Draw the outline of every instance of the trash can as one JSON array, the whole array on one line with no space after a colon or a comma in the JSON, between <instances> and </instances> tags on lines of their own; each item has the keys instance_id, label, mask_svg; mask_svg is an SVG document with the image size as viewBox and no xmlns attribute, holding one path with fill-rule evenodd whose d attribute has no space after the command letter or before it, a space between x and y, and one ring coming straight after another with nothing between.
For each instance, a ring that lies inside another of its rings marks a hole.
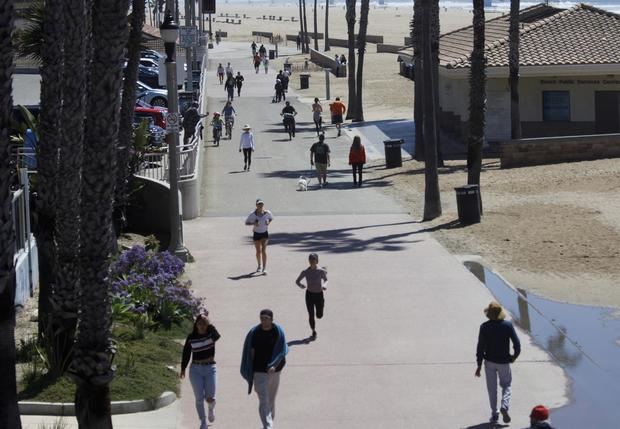
<instances>
[{"instance_id":1,"label":"trash can","mask_svg":"<svg viewBox=\"0 0 620 429\"><path fill-rule=\"evenodd\" d=\"M300 74L300 89L308 89L309 87L309 80L310 74Z\"/></svg>"},{"instance_id":2,"label":"trash can","mask_svg":"<svg viewBox=\"0 0 620 429\"><path fill-rule=\"evenodd\" d=\"M269 58L270 60L275 59L275 50L270 49L269 52Z\"/></svg>"},{"instance_id":3,"label":"trash can","mask_svg":"<svg viewBox=\"0 0 620 429\"><path fill-rule=\"evenodd\" d=\"M481 216L481 207L479 186L474 184L454 188L456 193L457 206L459 221L462 225L468 225L480 222Z\"/></svg>"},{"instance_id":4,"label":"trash can","mask_svg":"<svg viewBox=\"0 0 620 429\"><path fill-rule=\"evenodd\" d=\"M405 143L403 139L391 139L384 141L385 158L386 162L386 168L396 168L402 166L402 162L401 145Z\"/></svg>"}]
</instances>

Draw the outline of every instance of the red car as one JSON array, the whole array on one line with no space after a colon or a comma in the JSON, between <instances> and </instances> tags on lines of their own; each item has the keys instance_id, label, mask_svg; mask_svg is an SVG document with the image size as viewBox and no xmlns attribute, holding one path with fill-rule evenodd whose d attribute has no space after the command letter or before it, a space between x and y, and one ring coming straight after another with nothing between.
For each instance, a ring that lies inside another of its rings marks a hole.
<instances>
[{"instance_id":1,"label":"red car","mask_svg":"<svg viewBox=\"0 0 620 429\"><path fill-rule=\"evenodd\" d=\"M139 122L143 119L147 119L152 120L153 125L155 125L165 129L166 125L165 116L167 112L167 109L159 107L140 105L137 104L134 108L134 122Z\"/></svg>"}]
</instances>

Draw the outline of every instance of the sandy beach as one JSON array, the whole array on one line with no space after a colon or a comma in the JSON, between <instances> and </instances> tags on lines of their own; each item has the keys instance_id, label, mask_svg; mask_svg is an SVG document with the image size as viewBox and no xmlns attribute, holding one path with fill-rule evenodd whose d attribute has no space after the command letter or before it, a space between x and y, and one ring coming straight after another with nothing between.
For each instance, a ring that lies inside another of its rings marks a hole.
<instances>
[{"instance_id":1,"label":"sandy beach","mask_svg":"<svg viewBox=\"0 0 620 429\"><path fill-rule=\"evenodd\" d=\"M620 241L620 161L615 159L501 170L497 159L486 159L481 180L485 212L482 223L464 228L443 228L457 218L453 187L467 183L464 161L450 161L440 173L440 184L442 192L443 216L428 224L435 237L454 254L478 254L515 286L555 300L620 308L620 288L617 281L620 270L620 252L617 245ZM395 119L413 119L413 82L399 75L396 54L376 53L375 45L368 44L364 71L364 106L366 120ZM299 32L299 22L290 22L291 17L298 17L298 7L258 4L232 5L219 5L218 13L248 15L239 26L216 21L213 28L227 31L230 40L251 42L251 31L269 31L283 36ZM423 164L407 160L401 169L386 170L381 162L369 169L369 180L387 180L393 185L382 188L406 205L415 217L422 217L424 183ZM382 34L388 44L401 44L407 35L412 12L410 6L374 8L370 10L368 34ZM471 24L471 11L462 9L441 9L441 33ZM297 78L291 83L304 102L325 95L324 71L310 70L310 89L299 91ZM345 9L340 5L329 8L330 37L346 38ZM331 97L340 96L347 102L347 80L331 77ZM318 32L324 32L324 8L318 7ZM283 16L283 22L255 19L264 15ZM308 7L308 30L313 31L313 8ZM290 56L290 62L302 65L304 54ZM280 68L284 57L272 61L272 68ZM330 54L346 53L346 49L335 47ZM487 12L487 19L500 14ZM319 41L319 48L323 49L323 41Z\"/></svg>"}]
</instances>

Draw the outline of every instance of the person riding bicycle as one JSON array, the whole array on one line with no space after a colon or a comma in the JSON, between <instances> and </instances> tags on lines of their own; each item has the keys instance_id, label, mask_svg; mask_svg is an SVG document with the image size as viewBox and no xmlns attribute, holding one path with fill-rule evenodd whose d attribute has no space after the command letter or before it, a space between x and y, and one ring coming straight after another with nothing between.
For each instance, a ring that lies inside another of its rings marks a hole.
<instances>
[{"instance_id":1,"label":"person riding bicycle","mask_svg":"<svg viewBox=\"0 0 620 429\"><path fill-rule=\"evenodd\" d=\"M214 112L213 114L213 118L210 124L212 127L213 133L213 137L217 145L219 142L219 138L221 135L222 129L224 125L224 123L221 118L219 112Z\"/></svg>"},{"instance_id":2,"label":"person riding bicycle","mask_svg":"<svg viewBox=\"0 0 620 429\"><path fill-rule=\"evenodd\" d=\"M237 113L233 106L231 101L227 101L226 104L222 110L222 112L224 116L224 122L226 122L230 121L233 125L234 127L234 118Z\"/></svg>"},{"instance_id":3,"label":"person riding bicycle","mask_svg":"<svg viewBox=\"0 0 620 429\"><path fill-rule=\"evenodd\" d=\"M290 101L285 101L285 106L282 110L281 114L283 117L283 121L285 128L290 128L290 134L295 138L295 121L294 117L297 113L294 107L290 105Z\"/></svg>"}]
</instances>

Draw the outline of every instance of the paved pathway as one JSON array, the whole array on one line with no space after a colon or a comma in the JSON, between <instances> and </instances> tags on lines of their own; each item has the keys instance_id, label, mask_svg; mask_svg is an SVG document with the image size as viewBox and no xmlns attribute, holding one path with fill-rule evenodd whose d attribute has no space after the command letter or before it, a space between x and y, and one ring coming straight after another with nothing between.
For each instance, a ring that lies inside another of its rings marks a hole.
<instances>
[{"instance_id":1,"label":"paved pathway","mask_svg":"<svg viewBox=\"0 0 620 429\"><path fill-rule=\"evenodd\" d=\"M211 51L212 61L231 59L235 70L240 69L246 78L241 98L234 102L240 113L232 141L223 141L218 149L205 143L203 217L184 223L185 242L197 261L187 268L198 294L206 297L212 320L223 336L217 345L218 378L216 429L257 429L260 425L255 394L247 396L247 386L238 373L244 335L258 320L259 309L270 306L292 345L282 377L277 409L276 427L284 429L326 428L331 429L370 427L395 429L430 428L484 428L489 415L484 380L473 378L478 325L485 320L481 309L492 299L487 289L441 246L401 206L377 190L385 183L367 181L362 189L351 189L346 157L351 140L345 135L336 139L334 129L326 130L333 159L328 189L296 192L297 176L309 173L309 146L315 141L309 105L298 102L293 91L300 85L296 74L291 79L289 96L298 111L299 132L293 142L286 141L278 112L283 106L270 104L275 72L254 74L247 53L249 45L224 42ZM534 346L522 331L523 355L514 366L513 408L514 428L526 427L530 408L541 402L555 407L564 404L566 382L562 370L552 362L548 354ZM307 264L307 253L317 251L330 276L325 317L317 322L318 339L310 344L303 341L309 334L303 292L294 285L294 279ZM184 381L181 401L156 412L114 417L116 428L174 428L198 428L190 385ZM242 224L259 195L276 217L270 229L269 276L254 276L255 262L250 229ZM258 144L251 172L243 172L241 155L237 151L240 128L245 122L253 125ZM223 106L225 95L214 74L208 86L211 112ZM28 417L32 429L42 418Z\"/></svg>"}]
</instances>

